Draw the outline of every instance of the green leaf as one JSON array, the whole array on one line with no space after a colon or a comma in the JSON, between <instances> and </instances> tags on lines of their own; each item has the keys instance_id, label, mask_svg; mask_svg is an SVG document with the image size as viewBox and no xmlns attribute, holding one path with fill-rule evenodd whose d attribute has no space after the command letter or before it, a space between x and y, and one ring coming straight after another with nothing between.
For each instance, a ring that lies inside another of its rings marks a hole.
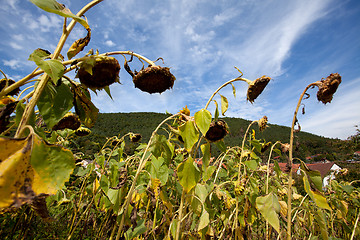
<instances>
[{"instance_id":1,"label":"green leaf","mask_svg":"<svg viewBox=\"0 0 360 240\"><path fill-rule=\"evenodd\" d=\"M227 111L228 107L228 101L226 97L220 94L219 94L221 97L221 111L223 116L225 116L225 112Z\"/></svg>"},{"instance_id":2,"label":"green leaf","mask_svg":"<svg viewBox=\"0 0 360 240\"><path fill-rule=\"evenodd\" d=\"M244 163L249 169L254 171L255 170L256 170L258 164L257 161L253 160L248 160L250 161L245 161Z\"/></svg>"},{"instance_id":3,"label":"green leaf","mask_svg":"<svg viewBox=\"0 0 360 240\"><path fill-rule=\"evenodd\" d=\"M276 195L272 193L268 194L269 195L258 197L256 199L256 206L257 208L265 219L265 220L269 222L274 229L279 233L280 233L280 224L279 220L278 215L281 209L278 199Z\"/></svg>"},{"instance_id":4,"label":"green leaf","mask_svg":"<svg viewBox=\"0 0 360 240\"><path fill-rule=\"evenodd\" d=\"M199 133L197 130L193 121L187 121L187 122L179 127L180 132L182 137L184 141L184 146L187 151L190 152L195 143L197 142L199 137Z\"/></svg>"},{"instance_id":5,"label":"green leaf","mask_svg":"<svg viewBox=\"0 0 360 240\"><path fill-rule=\"evenodd\" d=\"M72 18L76 21L80 23L82 25L87 29L89 28L89 26L87 22L83 19L79 17L74 14L62 4L61 4L54 0L29 0L35 5L43 10L48 12L57 14L63 17L67 17Z\"/></svg>"},{"instance_id":6,"label":"green leaf","mask_svg":"<svg viewBox=\"0 0 360 240\"><path fill-rule=\"evenodd\" d=\"M201 133L205 136L210 127L211 119L212 119L211 114L208 110L202 109L200 111L196 112L194 116L195 120L195 122Z\"/></svg>"},{"instance_id":7,"label":"green leaf","mask_svg":"<svg viewBox=\"0 0 360 240\"><path fill-rule=\"evenodd\" d=\"M211 154L210 143L205 143L207 144L202 144L200 147L203 155L202 160L202 164L203 162L202 167L203 171L207 170L206 169L209 165Z\"/></svg>"},{"instance_id":8,"label":"green leaf","mask_svg":"<svg viewBox=\"0 0 360 240\"><path fill-rule=\"evenodd\" d=\"M172 159L174 151L174 148L172 144L168 140L165 136L156 134L153 139L151 146L150 145L150 150L154 156L158 158L158 157L162 156L165 160L170 161L170 159Z\"/></svg>"},{"instance_id":9,"label":"green leaf","mask_svg":"<svg viewBox=\"0 0 360 240\"><path fill-rule=\"evenodd\" d=\"M151 159L153 160L150 163L150 170L149 172L152 178L161 180L160 181L162 186L163 186L167 183L169 174L169 169L165 163L165 159L162 157L157 158L153 156Z\"/></svg>"},{"instance_id":10,"label":"green leaf","mask_svg":"<svg viewBox=\"0 0 360 240\"><path fill-rule=\"evenodd\" d=\"M48 128L52 128L73 106L73 95L69 86L63 83L59 86L53 86L48 83L41 95L37 104L39 111L42 116L44 121Z\"/></svg>"},{"instance_id":11,"label":"green leaf","mask_svg":"<svg viewBox=\"0 0 360 240\"><path fill-rule=\"evenodd\" d=\"M136 227L134 228L129 228L125 234L125 239L129 240L132 239L137 239L137 237L146 232L147 228L145 225L145 219L140 219L142 220L137 221Z\"/></svg>"},{"instance_id":12,"label":"green leaf","mask_svg":"<svg viewBox=\"0 0 360 240\"><path fill-rule=\"evenodd\" d=\"M205 203L205 201L209 193L205 185L199 184L197 184L195 188L195 195L200 199L202 203Z\"/></svg>"},{"instance_id":13,"label":"green leaf","mask_svg":"<svg viewBox=\"0 0 360 240\"><path fill-rule=\"evenodd\" d=\"M200 179L200 171L195 167L193 159L190 156L186 161L181 163L177 168L177 175L179 179L179 182L185 192L189 192L192 188L196 186L197 183Z\"/></svg>"},{"instance_id":14,"label":"green leaf","mask_svg":"<svg viewBox=\"0 0 360 240\"><path fill-rule=\"evenodd\" d=\"M14 205L18 207L27 202L31 202L34 198L49 194L54 194L63 187L75 167L75 162L72 152L60 146L56 145L47 144L40 138L32 130L27 138L19 139L14 139L0 138L0 208L7 207Z\"/></svg>"},{"instance_id":15,"label":"green leaf","mask_svg":"<svg viewBox=\"0 0 360 240\"><path fill-rule=\"evenodd\" d=\"M65 69L65 68L59 60L55 59L47 60L43 59L47 57L44 53L44 50L40 49L37 49L30 55L28 60L33 61L37 64L36 65L40 67L44 72L48 74L54 83L55 85L59 79L63 76Z\"/></svg>"},{"instance_id":16,"label":"green leaf","mask_svg":"<svg viewBox=\"0 0 360 240\"><path fill-rule=\"evenodd\" d=\"M278 161L274 160L274 167L275 173L278 175L276 176L280 176L282 172L278 163Z\"/></svg>"},{"instance_id":17,"label":"green leaf","mask_svg":"<svg viewBox=\"0 0 360 240\"><path fill-rule=\"evenodd\" d=\"M324 212L319 209L318 208L314 215L316 222L320 228L320 230L322 237L323 240L327 240L329 239L328 234L328 229L326 223L326 217L324 213Z\"/></svg>"},{"instance_id":18,"label":"green leaf","mask_svg":"<svg viewBox=\"0 0 360 240\"><path fill-rule=\"evenodd\" d=\"M215 171L216 170L216 166L209 166L205 171L203 174L203 181L205 182L210 179L212 175Z\"/></svg>"},{"instance_id":19,"label":"green leaf","mask_svg":"<svg viewBox=\"0 0 360 240\"><path fill-rule=\"evenodd\" d=\"M220 151L225 152L226 152L226 146L223 140L222 138L222 140L215 142L215 144L219 149Z\"/></svg>"},{"instance_id":20,"label":"green leaf","mask_svg":"<svg viewBox=\"0 0 360 240\"><path fill-rule=\"evenodd\" d=\"M199 231L208 226L210 222L209 215L209 214L204 208L202 212L202 213L199 219L198 231Z\"/></svg>"},{"instance_id":21,"label":"green leaf","mask_svg":"<svg viewBox=\"0 0 360 240\"><path fill-rule=\"evenodd\" d=\"M325 197L320 192L312 190L306 174L302 171L304 186L305 191L307 192L310 197L315 203L318 207L325 209L331 210L330 206L329 206Z\"/></svg>"},{"instance_id":22,"label":"green leaf","mask_svg":"<svg viewBox=\"0 0 360 240\"><path fill-rule=\"evenodd\" d=\"M95 105L91 102L90 93L80 85L77 85L73 84L72 86L72 90L74 97L75 102L74 105L76 113L79 117L81 121L86 127L91 128L93 127L97 118L99 110L97 109Z\"/></svg>"},{"instance_id":23,"label":"green leaf","mask_svg":"<svg viewBox=\"0 0 360 240\"><path fill-rule=\"evenodd\" d=\"M54 194L64 186L65 182L69 179L70 175L75 167L74 157L71 151L64 148L58 145L51 145L44 142L39 138L35 135L34 135L32 152L30 162L34 170L34 176L33 189L36 194L45 193L50 194Z\"/></svg>"},{"instance_id":24,"label":"green leaf","mask_svg":"<svg viewBox=\"0 0 360 240\"><path fill-rule=\"evenodd\" d=\"M213 100L215 104L216 108L215 107L214 121L217 121L219 116L218 104L216 100Z\"/></svg>"},{"instance_id":25,"label":"green leaf","mask_svg":"<svg viewBox=\"0 0 360 240\"><path fill-rule=\"evenodd\" d=\"M317 189L317 190L322 191L322 179L321 175L319 171L314 171L309 169L303 161L301 161L301 165L300 166L301 168L306 174L314 184Z\"/></svg>"}]
</instances>

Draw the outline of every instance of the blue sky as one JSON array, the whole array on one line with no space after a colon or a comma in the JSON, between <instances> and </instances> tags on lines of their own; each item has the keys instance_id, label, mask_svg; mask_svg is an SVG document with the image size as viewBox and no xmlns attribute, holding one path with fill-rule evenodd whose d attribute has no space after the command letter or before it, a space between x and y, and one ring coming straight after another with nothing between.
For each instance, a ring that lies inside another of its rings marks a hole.
<instances>
[{"instance_id":1,"label":"blue sky","mask_svg":"<svg viewBox=\"0 0 360 240\"><path fill-rule=\"evenodd\" d=\"M228 98L229 106L226 116L256 120L266 115L272 124L290 126L295 108L300 95L307 85L337 72L342 76L342 82L331 103L325 105L317 101L316 95L317 89L309 89L310 98L304 101L306 114L298 116L302 130L326 137L345 139L356 132L354 125L360 124L360 2L356 0L222 0L170 0L166 1L144 0L105 0L85 14L92 30L92 39L80 57L93 47L101 53L120 50L130 50L143 55L152 60L162 57L177 79L172 90L159 94L148 94L134 88L131 77L122 69L120 76L121 84L111 84L112 101L103 90L91 98L101 112L167 112L176 113L187 104L192 114L204 107L211 94L225 82L239 75L234 65L243 71L244 77L253 80L264 75L270 76L272 80L264 91L252 104L246 101L247 84L243 82L236 82L236 99L232 94L231 85L223 89L219 92ZM62 17L42 11L28 1L20 0L0 0L0 57L0 67L11 79L18 80L34 70L35 64L27 60L32 51L38 48L54 51L62 30ZM75 27L64 47L62 54L66 57L66 52L73 41L86 35L84 28L80 25ZM61 0L74 14L89 0L77 1ZM210 104L209 110L214 113L214 104ZM118 60L123 64L123 58L119 55ZM220 96L215 99L220 103Z\"/></svg>"}]
</instances>

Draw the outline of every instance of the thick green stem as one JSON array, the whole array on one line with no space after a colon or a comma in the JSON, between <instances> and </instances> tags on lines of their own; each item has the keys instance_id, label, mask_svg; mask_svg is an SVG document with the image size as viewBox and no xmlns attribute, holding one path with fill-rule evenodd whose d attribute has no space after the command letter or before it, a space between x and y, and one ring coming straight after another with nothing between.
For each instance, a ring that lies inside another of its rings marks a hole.
<instances>
[{"instance_id":1,"label":"thick green stem","mask_svg":"<svg viewBox=\"0 0 360 240\"><path fill-rule=\"evenodd\" d=\"M152 66L156 66L156 64L152 61L145 57L139 54L135 53L131 51L113 51L115 52L110 52L103 54L107 56L110 55L131 55L137 57L139 59L143 60L148 63Z\"/></svg>"},{"instance_id":2,"label":"thick green stem","mask_svg":"<svg viewBox=\"0 0 360 240\"><path fill-rule=\"evenodd\" d=\"M244 81L248 83L249 85L251 82L251 81L245 78L238 77L238 78L233 79L228 81L228 82L225 83L216 90L212 95L208 101L205 107L205 109L207 109L211 101L214 97L216 94L217 93L223 88L229 84L233 83L231 82L240 81Z\"/></svg>"},{"instance_id":3,"label":"thick green stem","mask_svg":"<svg viewBox=\"0 0 360 240\"><path fill-rule=\"evenodd\" d=\"M23 130L27 123L36 104L41 94L45 88L47 83L49 79L49 77L45 72L42 76L40 81L37 87L29 104L27 104L15 135L15 139L16 138L20 137L23 131ZM64 30L55 50L53 56L52 54L52 59L57 59L70 33L74 27L77 21L73 20L72 20L66 29L67 30ZM94 0L88 4L81 9L77 14L77 16L81 17L84 13L92 7L104 0Z\"/></svg>"},{"instance_id":4,"label":"thick green stem","mask_svg":"<svg viewBox=\"0 0 360 240\"><path fill-rule=\"evenodd\" d=\"M293 153L293 145L294 131L295 125L297 121L297 114L303 98L305 94L310 87L317 86L319 82L315 82L308 85L303 92L300 97L298 101L298 103L294 113L291 130L290 137L289 157L288 164L288 168L290 169L288 182L287 197L288 195L287 208L287 240L291 240L291 227L292 223L291 218L291 213L292 193L292 181L293 181L292 177L292 173Z\"/></svg>"}]
</instances>

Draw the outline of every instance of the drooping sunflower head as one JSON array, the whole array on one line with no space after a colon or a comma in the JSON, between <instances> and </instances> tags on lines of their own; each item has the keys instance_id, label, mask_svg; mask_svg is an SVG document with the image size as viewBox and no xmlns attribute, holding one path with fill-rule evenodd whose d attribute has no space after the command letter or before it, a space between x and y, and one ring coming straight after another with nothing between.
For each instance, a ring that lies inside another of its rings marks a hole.
<instances>
[{"instance_id":1,"label":"drooping sunflower head","mask_svg":"<svg viewBox=\"0 0 360 240\"><path fill-rule=\"evenodd\" d=\"M221 140L229 133L228 128L228 127L225 121L221 120L217 120L219 121L212 122L209 129L205 135L205 138L210 142L215 142Z\"/></svg>"},{"instance_id":2,"label":"drooping sunflower head","mask_svg":"<svg viewBox=\"0 0 360 240\"><path fill-rule=\"evenodd\" d=\"M79 127L79 128L75 130L75 134L78 136L86 136L90 134L91 132L91 130L85 127Z\"/></svg>"},{"instance_id":3,"label":"drooping sunflower head","mask_svg":"<svg viewBox=\"0 0 360 240\"><path fill-rule=\"evenodd\" d=\"M262 117L259 121L258 119L259 130L262 131L266 129L268 120L267 116L263 116L263 119Z\"/></svg>"},{"instance_id":4,"label":"drooping sunflower head","mask_svg":"<svg viewBox=\"0 0 360 240\"><path fill-rule=\"evenodd\" d=\"M5 78L1 79L0 80L0 92L5 88L6 84L7 83L8 88L11 85L15 83L15 81L11 79L7 79L7 81L6 80ZM20 91L20 89L19 88L15 88L15 89L8 93L7 95L12 96L18 95Z\"/></svg>"},{"instance_id":5,"label":"drooping sunflower head","mask_svg":"<svg viewBox=\"0 0 360 240\"><path fill-rule=\"evenodd\" d=\"M136 143L140 141L142 137L141 134L131 134L130 137L131 142Z\"/></svg>"},{"instance_id":6,"label":"drooping sunflower head","mask_svg":"<svg viewBox=\"0 0 360 240\"><path fill-rule=\"evenodd\" d=\"M70 129L75 130L79 128L81 124L79 117L76 114L72 113L67 113L59 122L52 127L52 130L62 130L66 128Z\"/></svg>"},{"instance_id":7,"label":"drooping sunflower head","mask_svg":"<svg viewBox=\"0 0 360 240\"><path fill-rule=\"evenodd\" d=\"M259 78L250 83L247 92L247 100L253 103L256 98L260 95L271 79L270 77L263 76Z\"/></svg>"},{"instance_id":8,"label":"drooping sunflower head","mask_svg":"<svg viewBox=\"0 0 360 240\"><path fill-rule=\"evenodd\" d=\"M120 65L116 58L112 57L104 56L96 57L92 67L92 68L85 64L81 68L81 64L77 74L81 83L87 87L93 90L102 89L116 82L119 82L119 77Z\"/></svg>"},{"instance_id":9,"label":"drooping sunflower head","mask_svg":"<svg viewBox=\"0 0 360 240\"><path fill-rule=\"evenodd\" d=\"M154 93L161 93L167 90L172 88L176 79L174 75L170 73L170 69L166 67L156 66L150 66L146 68L137 73L133 78L133 82L134 82L136 88L138 88L142 91L147 92L151 94Z\"/></svg>"},{"instance_id":10,"label":"drooping sunflower head","mask_svg":"<svg viewBox=\"0 0 360 240\"><path fill-rule=\"evenodd\" d=\"M328 103L330 103L333 97L333 95L336 91L338 87L341 82L341 76L337 73L333 73L329 75L325 80L323 79L320 81L321 83L319 87L319 89L317 93L317 97L318 101L320 101L325 104Z\"/></svg>"}]
</instances>

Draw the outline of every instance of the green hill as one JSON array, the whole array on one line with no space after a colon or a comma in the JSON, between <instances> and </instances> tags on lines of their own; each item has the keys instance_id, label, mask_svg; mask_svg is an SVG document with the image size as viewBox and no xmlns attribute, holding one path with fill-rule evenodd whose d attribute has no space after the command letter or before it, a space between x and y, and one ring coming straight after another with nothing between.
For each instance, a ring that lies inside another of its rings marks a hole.
<instances>
[{"instance_id":1,"label":"green hill","mask_svg":"<svg viewBox=\"0 0 360 240\"><path fill-rule=\"evenodd\" d=\"M141 134L143 143L148 141L152 133L155 129L164 119L170 115L159 113L141 112L135 113L100 113L95 125L92 129L92 134L88 136L79 138L77 142L79 148L84 148L89 153L98 151L105 142L108 137L116 136L120 137L130 132ZM298 132L295 136L294 143L295 149L294 156L303 160L310 156L314 156L307 161L317 161L325 158L329 160L347 160L354 150L346 146L346 142L338 139L331 139L304 132ZM241 146L243 136L247 128L251 121L238 118L227 118L221 118L228 124L230 132L224 139L226 146ZM274 143L277 141L284 143L289 143L290 129L291 128L272 124L268 124L269 127L262 132L259 132L257 124L251 127L256 131L256 139ZM160 130L160 133L166 134L165 130ZM214 150L216 155L218 151ZM136 147L136 145L130 147Z\"/></svg>"}]
</instances>

